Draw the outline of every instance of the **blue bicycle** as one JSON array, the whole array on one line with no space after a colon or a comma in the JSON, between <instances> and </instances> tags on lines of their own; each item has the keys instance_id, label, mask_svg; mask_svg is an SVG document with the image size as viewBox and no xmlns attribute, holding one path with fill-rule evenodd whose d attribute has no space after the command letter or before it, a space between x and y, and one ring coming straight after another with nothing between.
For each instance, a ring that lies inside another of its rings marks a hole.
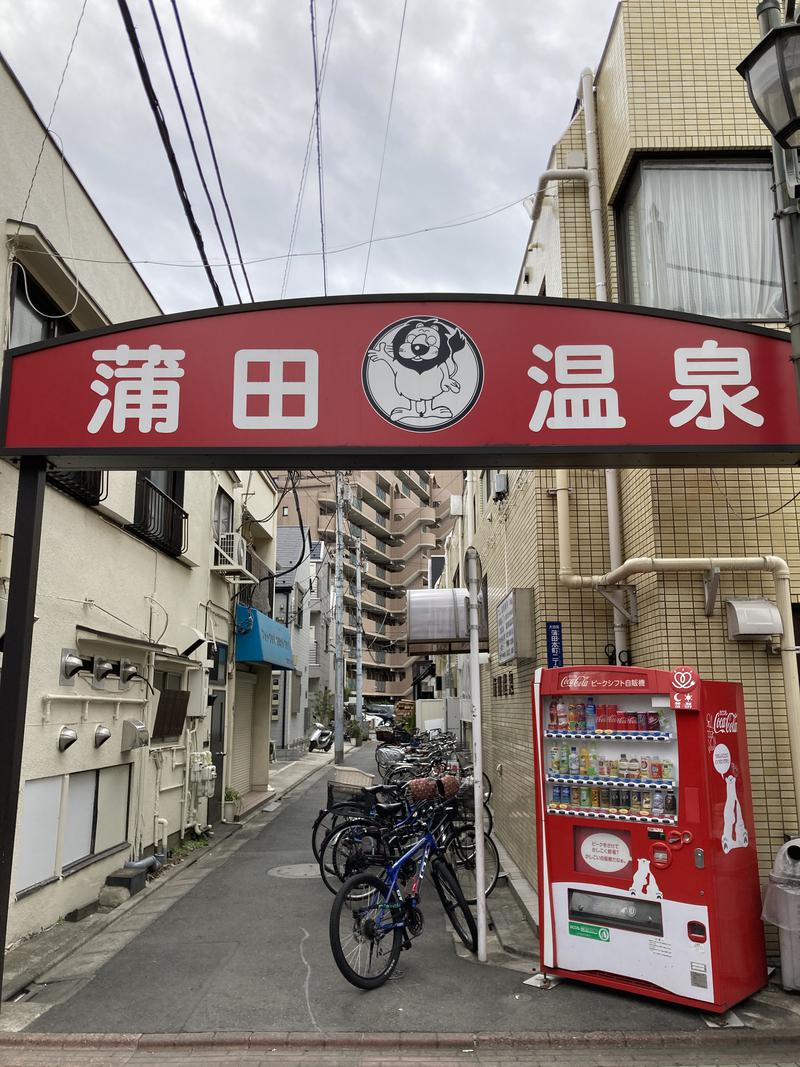
<instances>
[{"instance_id":1,"label":"blue bicycle","mask_svg":"<svg viewBox=\"0 0 800 1067\"><path fill-rule=\"evenodd\" d=\"M440 843L442 822L448 814L441 812L434 816L420 838L412 843L397 859L387 865L383 877L367 872L357 874L345 881L336 895L330 917L329 934L334 959L343 976L354 985L365 990L377 988L388 980L395 969L401 950L411 948L412 940L422 932L424 921L419 902L419 892L430 862L431 876L449 920L462 942L474 953L477 949L477 927L452 866L445 859Z\"/></svg>"}]
</instances>

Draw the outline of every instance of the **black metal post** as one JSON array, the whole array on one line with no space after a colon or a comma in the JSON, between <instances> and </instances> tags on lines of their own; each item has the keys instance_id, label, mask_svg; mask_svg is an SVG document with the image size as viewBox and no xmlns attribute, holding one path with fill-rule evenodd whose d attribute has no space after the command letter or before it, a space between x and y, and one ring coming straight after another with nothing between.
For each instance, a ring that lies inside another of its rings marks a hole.
<instances>
[{"instance_id":1,"label":"black metal post","mask_svg":"<svg viewBox=\"0 0 800 1067\"><path fill-rule=\"evenodd\" d=\"M3 645L3 667L0 676L0 985L1 989L14 849L26 710L45 483L46 460L42 457L25 457L20 462L6 627Z\"/></svg>"}]
</instances>

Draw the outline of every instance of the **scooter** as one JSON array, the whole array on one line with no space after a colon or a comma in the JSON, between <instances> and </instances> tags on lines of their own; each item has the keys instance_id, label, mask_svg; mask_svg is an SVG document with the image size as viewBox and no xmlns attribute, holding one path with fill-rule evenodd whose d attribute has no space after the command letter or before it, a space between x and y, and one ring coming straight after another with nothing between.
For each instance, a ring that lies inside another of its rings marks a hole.
<instances>
[{"instance_id":1,"label":"scooter","mask_svg":"<svg viewBox=\"0 0 800 1067\"><path fill-rule=\"evenodd\" d=\"M321 750L327 752L332 747L334 739L334 734L332 729L323 725L323 724L315 720L315 728L311 735L309 742L309 751Z\"/></svg>"}]
</instances>

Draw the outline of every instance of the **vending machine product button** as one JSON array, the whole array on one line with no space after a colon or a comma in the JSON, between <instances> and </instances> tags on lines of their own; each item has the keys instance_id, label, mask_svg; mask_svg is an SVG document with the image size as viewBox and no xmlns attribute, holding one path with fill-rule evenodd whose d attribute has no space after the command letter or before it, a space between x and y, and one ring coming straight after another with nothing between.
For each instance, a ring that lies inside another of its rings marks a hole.
<instances>
[{"instance_id":1,"label":"vending machine product button","mask_svg":"<svg viewBox=\"0 0 800 1067\"><path fill-rule=\"evenodd\" d=\"M687 934L690 940L696 943L705 943L707 939L707 934L705 925L698 921L690 921L687 925Z\"/></svg>"},{"instance_id":2,"label":"vending machine product button","mask_svg":"<svg viewBox=\"0 0 800 1067\"><path fill-rule=\"evenodd\" d=\"M695 848L694 852L695 866L699 869L703 869L705 865L705 859L704 850L701 848Z\"/></svg>"}]
</instances>

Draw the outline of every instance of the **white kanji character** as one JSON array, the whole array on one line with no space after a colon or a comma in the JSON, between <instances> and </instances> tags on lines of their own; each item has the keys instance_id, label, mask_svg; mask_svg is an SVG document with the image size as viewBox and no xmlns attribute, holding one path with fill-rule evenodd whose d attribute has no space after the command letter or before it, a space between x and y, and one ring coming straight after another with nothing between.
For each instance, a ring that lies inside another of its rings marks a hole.
<instances>
[{"instance_id":1,"label":"white kanji character","mask_svg":"<svg viewBox=\"0 0 800 1067\"><path fill-rule=\"evenodd\" d=\"M312 429L318 421L318 354L314 350L241 350L235 353L232 424L241 429ZM252 411L250 407L250 399L255 397ZM255 372L255 378L250 378L251 367Z\"/></svg>"},{"instance_id":2,"label":"white kanji character","mask_svg":"<svg viewBox=\"0 0 800 1067\"><path fill-rule=\"evenodd\" d=\"M186 356L182 350L166 350L155 344L141 350L132 349L127 345L120 345L114 350L99 350L94 352L96 380L89 386L101 399L87 427L89 433L97 433L104 425L108 416L112 412L112 432L123 433L129 420L137 421L139 432L173 433L178 427L180 391L178 379L185 374L179 363ZM109 395L113 379L113 396Z\"/></svg>"},{"instance_id":3,"label":"white kanji character","mask_svg":"<svg viewBox=\"0 0 800 1067\"><path fill-rule=\"evenodd\" d=\"M555 382L567 388L545 389L540 393L529 424L531 431L538 432L546 424L549 429L614 429L626 426L626 421L619 413L617 390L609 386L614 380L613 351L608 345L559 345L555 350ZM528 369L528 376L542 386L548 383L548 374L543 368L534 365ZM532 354L544 363L551 363L554 352L542 345L535 345ZM552 403L552 413L547 418Z\"/></svg>"},{"instance_id":4,"label":"white kanji character","mask_svg":"<svg viewBox=\"0 0 800 1067\"><path fill-rule=\"evenodd\" d=\"M688 387L670 390L670 399L688 401L686 407L670 418L670 424L676 428L694 420L698 429L717 430L724 428L726 409L736 418L755 427L760 427L764 421L763 415L745 406L759 395L759 390L751 384L751 368L749 351L743 348L719 348L715 340L705 340L700 348L681 348L674 352L675 373L677 384ZM724 387L735 385L747 386L730 395ZM709 409L708 415L700 415L707 402Z\"/></svg>"}]
</instances>

